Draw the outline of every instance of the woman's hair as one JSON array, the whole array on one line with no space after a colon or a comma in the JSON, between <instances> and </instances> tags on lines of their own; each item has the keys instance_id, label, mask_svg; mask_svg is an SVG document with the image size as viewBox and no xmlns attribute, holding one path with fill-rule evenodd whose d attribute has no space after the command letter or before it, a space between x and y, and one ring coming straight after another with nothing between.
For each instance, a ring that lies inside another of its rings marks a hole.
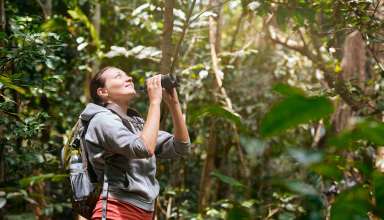
<instances>
[{"instance_id":1,"label":"woman's hair","mask_svg":"<svg viewBox=\"0 0 384 220\"><path fill-rule=\"evenodd\" d=\"M108 66L101 69L101 70L94 75L90 81L89 88L90 95L91 97L91 101L96 104L104 106L102 105L104 105L103 101L99 95L97 93L97 89L99 88L103 88L105 85L105 78L102 77L102 74L107 70L114 67L110 66Z\"/></svg>"}]
</instances>

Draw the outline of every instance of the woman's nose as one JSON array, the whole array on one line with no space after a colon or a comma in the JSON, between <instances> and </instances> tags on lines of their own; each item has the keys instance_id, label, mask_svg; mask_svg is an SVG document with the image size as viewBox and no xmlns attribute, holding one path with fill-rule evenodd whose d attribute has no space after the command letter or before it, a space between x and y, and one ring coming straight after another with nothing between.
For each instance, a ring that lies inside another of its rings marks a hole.
<instances>
[{"instance_id":1,"label":"woman's nose","mask_svg":"<svg viewBox=\"0 0 384 220\"><path fill-rule=\"evenodd\" d=\"M129 77L124 81L128 82L132 82L133 84L133 79L130 77Z\"/></svg>"}]
</instances>

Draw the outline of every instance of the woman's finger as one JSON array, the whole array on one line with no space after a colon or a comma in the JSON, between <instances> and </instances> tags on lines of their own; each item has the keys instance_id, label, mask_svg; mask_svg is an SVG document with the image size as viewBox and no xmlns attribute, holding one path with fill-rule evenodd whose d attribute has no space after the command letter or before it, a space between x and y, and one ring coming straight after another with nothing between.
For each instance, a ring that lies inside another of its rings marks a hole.
<instances>
[{"instance_id":1,"label":"woman's finger","mask_svg":"<svg viewBox=\"0 0 384 220\"><path fill-rule=\"evenodd\" d=\"M161 87L161 74L157 74L159 75L156 75L156 83L157 87Z\"/></svg>"}]
</instances>

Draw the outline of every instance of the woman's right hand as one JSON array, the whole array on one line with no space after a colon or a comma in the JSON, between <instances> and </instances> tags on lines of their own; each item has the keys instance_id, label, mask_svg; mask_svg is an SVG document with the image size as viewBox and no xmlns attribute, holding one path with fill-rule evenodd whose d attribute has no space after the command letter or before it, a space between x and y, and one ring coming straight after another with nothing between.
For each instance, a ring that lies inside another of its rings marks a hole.
<instances>
[{"instance_id":1,"label":"woman's right hand","mask_svg":"<svg viewBox=\"0 0 384 220\"><path fill-rule=\"evenodd\" d=\"M158 74L146 80L147 92L147 93L149 97L150 104L160 104L162 100L162 93L161 78L161 74Z\"/></svg>"}]
</instances>

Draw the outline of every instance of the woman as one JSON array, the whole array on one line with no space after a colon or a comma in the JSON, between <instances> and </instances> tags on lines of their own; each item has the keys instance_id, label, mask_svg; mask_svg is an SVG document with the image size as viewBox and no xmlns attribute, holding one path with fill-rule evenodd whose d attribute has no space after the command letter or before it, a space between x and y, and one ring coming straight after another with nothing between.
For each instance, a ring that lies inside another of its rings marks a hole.
<instances>
[{"instance_id":1,"label":"woman","mask_svg":"<svg viewBox=\"0 0 384 220\"><path fill-rule=\"evenodd\" d=\"M182 156L188 153L190 146L189 134L182 113L177 94L175 89L170 93L164 91L161 86L161 75L156 75L146 81L149 106L147 117L145 122L135 111L131 110L129 106L136 94L132 78L120 69L113 67L106 67L94 76L90 83L90 92L93 103L89 103L79 117L83 120L89 122L85 138L85 145L87 149L89 160L97 176L99 182L103 182L105 177L108 192L105 210L108 219L122 219L127 220L152 219L156 198L159 192L159 184L155 177L156 171L156 158L173 158ZM172 116L174 131L173 135L163 131L159 131L160 115L160 107L163 97ZM92 214L92 219L102 219L103 210L103 200L101 195Z\"/></svg>"}]
</instances>

